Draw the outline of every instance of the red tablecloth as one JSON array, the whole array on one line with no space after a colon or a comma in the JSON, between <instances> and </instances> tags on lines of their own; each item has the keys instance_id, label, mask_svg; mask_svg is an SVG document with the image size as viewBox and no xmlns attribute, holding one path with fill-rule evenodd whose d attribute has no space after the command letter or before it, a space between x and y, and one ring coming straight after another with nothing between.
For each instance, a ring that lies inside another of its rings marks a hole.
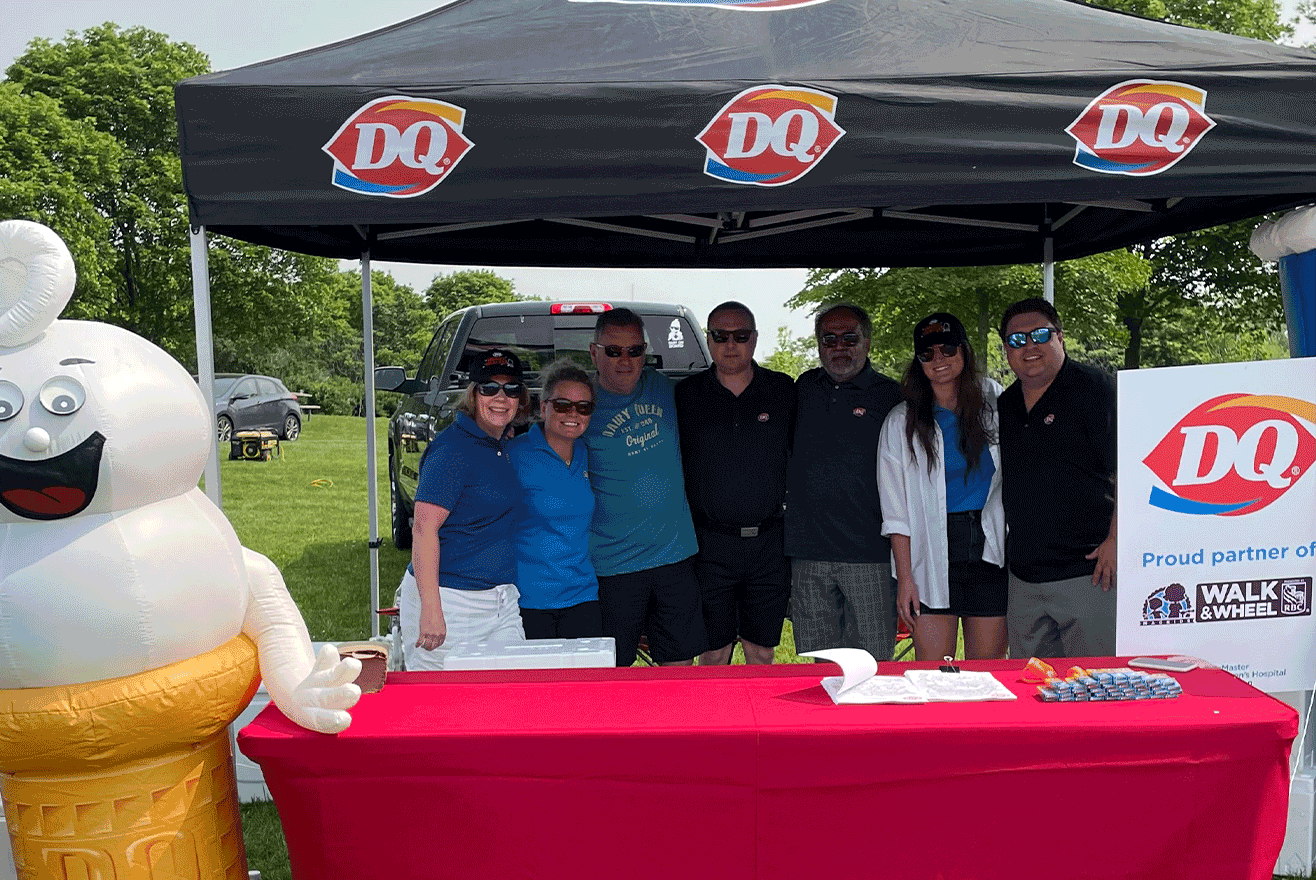
<instances>
[{"instance_id":1,"label":"red tablecloth","mask_svg":"<svg viewBox=\"0 0 1316 880\"><path fill-rule=\"evenodd\" d=\"M836 666L804 666L391 674L382 693L362 696L349 730L333 738L298 729L271 706L238 735L240 750L259 763L278 807L297 880L372 878L627 878L777 877L798 880L868 877L916 878L1270 878L1286 824L1289 747L1298 730L1295 711L1220 670L1177 674L1185 692L1178 700L1044 705L1020 678L1021 662L964 663L964 668L991 669L1021 699L993 703L834 706L817 682ZM1080 662L1092 667L1123 665L1110 658ZM882 673L902 671L905 664L882 664Z\"/></svg>"}]
</instances>

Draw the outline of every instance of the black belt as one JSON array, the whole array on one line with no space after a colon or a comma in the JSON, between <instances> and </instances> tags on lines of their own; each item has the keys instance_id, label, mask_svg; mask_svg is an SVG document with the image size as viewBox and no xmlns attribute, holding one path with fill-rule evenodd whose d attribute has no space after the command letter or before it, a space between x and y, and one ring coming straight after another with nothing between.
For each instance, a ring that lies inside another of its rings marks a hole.
<instances>
[{"instance_id":1,"label":"black belt","mask_svg":"<svg viewBox=\"0 0 1316 880\"><path fill-rule=\"evenodd\" d=\"M982 510L970 510L968 511L954 512L948 514L948 520L954 520L956 519L980 523L982 518Z\"/></svg>"},{"instance_id":2,"label":"black belt","mask_svg":"<svg viewBox=\"0 0 1316 880\"><path fill-rule=\"evenodd\" d=\"M717 533L744 538L758 537L760 531L781 523L784 519L783 515L777 514L752 525L743 526L719 523L700 518L696 520L696 524L699 528Z\"/></svg>"}]
</instances>

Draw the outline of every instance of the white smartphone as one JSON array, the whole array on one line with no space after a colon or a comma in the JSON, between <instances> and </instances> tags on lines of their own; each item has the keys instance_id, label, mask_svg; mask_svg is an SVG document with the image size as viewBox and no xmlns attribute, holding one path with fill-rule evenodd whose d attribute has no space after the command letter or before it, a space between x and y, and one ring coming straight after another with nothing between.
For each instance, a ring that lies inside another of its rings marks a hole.
<instances>
[{"instance_id":1,"label":"white smartphone","mask_svg":"<svg viewBox=\"0 0 1316 880\"><path fill-rule=\"evenodd\" d=\"M1167 658L1139 657L1129 660L1127 666L1137 668L1143 668L1166 671L1183 672L1198 668L1199 664L1195 660L1187 659Z\"/></svg>"}]
</instances>

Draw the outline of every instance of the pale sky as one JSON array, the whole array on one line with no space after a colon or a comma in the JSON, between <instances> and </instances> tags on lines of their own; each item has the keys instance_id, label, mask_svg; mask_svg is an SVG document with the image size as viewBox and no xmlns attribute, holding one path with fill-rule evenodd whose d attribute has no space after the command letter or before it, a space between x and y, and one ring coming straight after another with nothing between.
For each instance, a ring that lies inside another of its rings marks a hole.
<instances>
[{"instance_id":1,"label":"pale sky","mask_svg":"<svg viewBox=\"0 0 1316 880\"><path fill-rule=\"evenodd\" d=\"M199 4L160 0L3 0L4 27L0 29L0 70L8 66L33 37L60 40L68 30L78 31L110 20L123 27L140 25L164 33L174 40L190 43L209 56L214 70L234 68L347 38L410 18L444 4L439 0L375 0L366 4L335 0L232 0ZM739 300L754 310L760 330L759 356L767 355L774 346L776 326L787 325L795 335L810 335L812 324L807 312L787 310L782 304L804 285L806 269L748 270L699 270L537 269L488 267L513 280L519 292L551 299L622 300L629 299L679 303L691 307L702 323L715 305L729 299ZM436 274L472 267L437 266L378 262L374 267L390 271L396 279L422 292ZM1316 42L1316 29L1304 25L1296 37L1296 43ZM1281 6L1287 16L1295 15L1296 0L1282 0Z\"/></svg>"}]
</instances>

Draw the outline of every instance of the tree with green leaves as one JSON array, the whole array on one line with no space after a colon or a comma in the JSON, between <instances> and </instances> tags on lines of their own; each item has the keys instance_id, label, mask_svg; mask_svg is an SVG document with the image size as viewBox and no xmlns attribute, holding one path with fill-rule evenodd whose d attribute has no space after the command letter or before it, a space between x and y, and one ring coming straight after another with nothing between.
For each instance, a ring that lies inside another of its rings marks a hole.
<instances>
[{"instance_id":1,"label":"tree with green leaves","mask_svg":"<svg viewBox=\"0 0 1316 880\"><path fill-rule=\"evenodd\" d=\"M820 365L816 341L810 336L792 337L788 327L784 326L777 327L776 347L773 352L760 361L763 367L781 372L796 378L802 373Z\"/></svg>"},{"instance_id":2,"label":"tree with green leaves","mask_svg":"<svg viewBox=\"0 0 1316 880\"><path fill-rule=\"evenodd\" d=\"M103 187L118 176L122 150L116 140L85 121L68 119L56 100L41 94L25 94L15 83L0 82L0 219L22 219L42 223L59 234L71 251L78 276L73 302L65 313L68 318L91 318L109 294L106 288L103 244L108 238L110 225L88 196L88 186Z\"/></svg>"},{"instance_id":3,"label":"tree with green leaves","mask_svg":"<svg viewBox=\"0 0 1316 880\"><path fill-rule=\"evenodd\" d=\"M0 96L0 115L52 139L46 162L25 134L6 124L0 136L0 168L5 170L0 196L13 205L10 216L26 216L49 223L69 244L82 279L65 314L120 325L158 344L187 366L196 365L187 211L181 178L173 88L177 81L209 71L209 59L194 47L142 27L124 29L109 22L56 42L37 38L8 69ZM229 340L233 360L250 360L251 352L287 345L306 332L323 309L334 267L332 261L216 238L209 253L215 337Z\"/></svg>"},{"instance_id":4,"label":"tree with green leaves","mask_svg":"<svg viewBox=\"0 0 1316 880\"><path fill-rule=\"evenodd\" d=\"M489 270L461 270L449 274L436 276L425 291L424 300L435 315L441 319L459 309L474 305L519 301L535 298L521 296L516 293L514 282Z\"/></svg>"}]
</instances>

